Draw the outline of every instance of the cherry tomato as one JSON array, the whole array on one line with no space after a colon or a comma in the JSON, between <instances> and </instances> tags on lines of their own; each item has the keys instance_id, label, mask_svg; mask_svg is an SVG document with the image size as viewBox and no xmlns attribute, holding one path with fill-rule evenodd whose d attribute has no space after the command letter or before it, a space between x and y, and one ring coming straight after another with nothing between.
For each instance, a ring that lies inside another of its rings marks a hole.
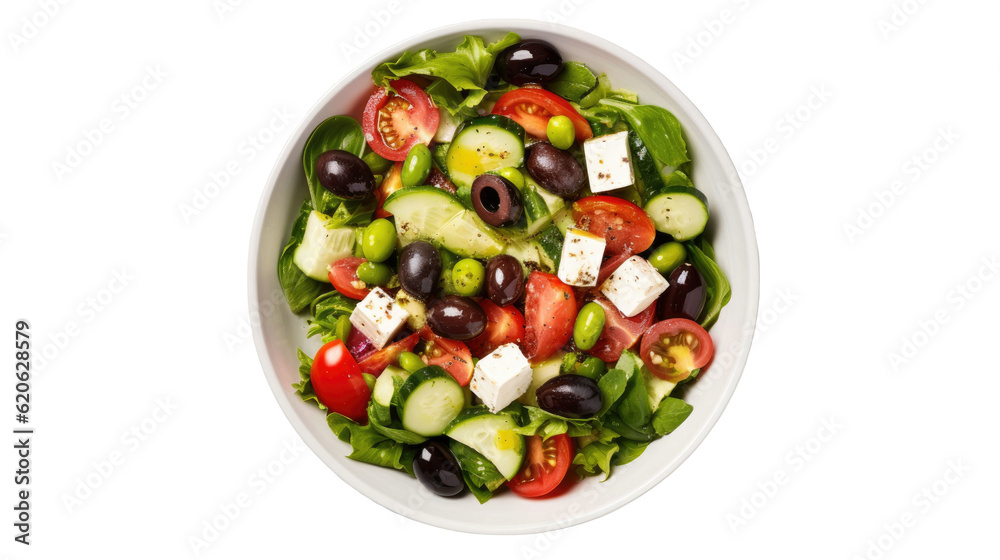
<instances>
[{"instance_id":1,"label":"cherry tomato","mask_svg":"<svg viewBox=\"0 0 1000 560\"><path fill-rule=\"evenodd\" d=\"M575 132L575 141L581 142L594 136L587 120L578 113L568 101L553 93L540 88L526 87L510 91L500 97L493 109L493 114L507 116L522 126L527 133L538 138L547 138L546 131L549 119L554 116L566 116L572 121Z\"/></svg>"},{"instance_id":2,"label":"cherry tomato","mask_svg":"<svg viewBox=\"0 0 1000 560\"><path fill-rule=\"evenodd\" d=\"M430 97L418 86L410 80L400 79L389 82L396 93L389 92L386 88L378 87L369 99L362 115L362 126L367 142L374 152L389 160L400 162L404 160L411 147L418 143L429 144L437 131L440 116Z\"/></svg>"},{"instance_id":3,"label":"cherry tomato","mask_svg":"<svg viewBox=\"0 0 1000 560\"><path fill-rule=\"evenodd\" d=\"M505 483L513 492L523 497L531 498L544 496L558 487L565 477L572 462L574 454L574 447L572 439L565 434L560 434L543 441L541 436L535 435L526 437L527 452L522 468L512 480Z\"/></svg>"},{"instance_id":4,"label":"cherry tomato","mask_svg":"<svg viewBox=\"0 0 1000 560\"><path fill-rule=\"evenodd\" d=\"M384 210L383 205L388 196L399 189L403 188L401 178L402 162L396 162L390 169L376 190L377 207L374 215L374 219L391 217L392 214Z\"/></svg>"},{"instance_id":5,"label":"cherry tomato","mask_svg":"<svg viewBox=\"0 0 1000 560\"><path fill-rule=\"evenodd\" d=\"M665 320L655 324L643 337L640 347L640 354L644 362L653 374L661 378L675 383L687 379L695 369L702 368L708 365L714 355L714 344L708 332L697 323L687 319L676 318Z\"/></svg>"},{"instance_id":6,"label":"cherry tomato","mask_svg":"<svg viewBox=\"0 0 1000 560\"><path fill-rule=\"evenodd\" d=\"M452 194L456 194L457 190L453 182L442 172L437 167L433 167L427 179L427 184L432 185L438 188L446 191Z\"/></svg>"},{"instance_id":7,"label":"cherry tomato","mask_svg":"<svg viewBox=\"0 0 1000 560\"><path fill-rule=\"evenodd\" d=\"M482 358L504 344L511 343L519 344L524 340L525 332L525 321L524 316L517 308L512 305L501 307L484 297L479 303L486 315L487 321L486 330L478 336L466 342L473 356Z\"/></svg>"},{"instance_id":8,"label":"cherry tomato","mask_svg":"<svg viewBox=\"0 0 1000 560\"><path fill-rule=\"evenodd\" d=\"M624 253L631 255L641 253L651 246L655 238L656 231L652 222L644 210L629 201L614 196L599 195L582 198L573 204L573 216L578 228L603 237L607 241L606 253L613 255Z\"/></svg>"},{"instance_id":9,"label":"cherry tomato","mask_svg":"<svg viewBox=\"0 0 1000 560\"><path fill-rule=\"evenodd\" d=\"M334 340L324 345L315 356L310 373L312 387L320 402L333 412L339 413L361 424L367 424L367 406L371 395L371 391L364 379L359 366L342 341Z\"/></svg>"},{"instance_id":10,"label":"cherry tomato","mask_svg":"<svg viewBox=\"0 0 1000 560\"><path fill-rule=\"evenodd\" d=\"M531 273L526 284L525 313L526 326L524 344L525 356L533 363L542 362L568 343L571 337L577 313L576 298L573 290L554 275L537 271Z\"/></svg>"},{"instance_id":11,"label":"cherry tomato","mask_svg":"<svg viewBox=\"0 0 1000 560\"><path fill-rule=\"evenodd\" d=\"M358 257L348 257L336 261L330 265L328 272L329 278L331 283L337 291L349 298L360 300L367 296L370 290L365 284L358 279L357 274L357 267L368 260Z\"/></svg>"},{"instance_id":12,"label":"cherry tomato","mask_svg":"<svg viewBox=\"0 0 1000 560\"><path fill-rule=\"evenodd\" d=\"M371 373L377 377L389 365L395 363L400 353L412 351L420 339L419 334L414 333L398 341L387 345L383 349L369 353L366 357L358 359L358 364L362 372ZM356 330L352 328L352 332Z\"/></svg>"},{"instance_id":13,"label":"cherry tomato","mask_svg":"<svg viewBox=\"0 0 1000 560\"><path fill-rule=\"evenodd\" d=\"M472 378L474 367L472 361L472 355L467 345L460 341L444 338L433 333L429 327L425 326L420 332L420 336L426 343L423 355L423 361L428 365L437 365L444 369L463 387L467 386Z\"/></svg>"},{"instance_id":14,"label":"cherry tomato","mask_svg":"<svg viewBox=\"0 0 1000 560\"><path fill-rule=\"evenodd\" d=\"M606 362L614 363L618 360L624 350L632 348L652 325L655 319L656 301L636 316L629 318L623 316L614 304L600 294L593 300L605 310L605 324L601 334L595 344L588 353Z\"/></svg>"}]
</instances>

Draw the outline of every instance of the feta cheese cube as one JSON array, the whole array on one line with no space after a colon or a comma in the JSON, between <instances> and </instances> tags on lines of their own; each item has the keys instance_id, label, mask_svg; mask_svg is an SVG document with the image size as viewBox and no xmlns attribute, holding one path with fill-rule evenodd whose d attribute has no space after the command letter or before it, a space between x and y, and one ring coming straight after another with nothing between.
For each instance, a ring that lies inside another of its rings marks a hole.
<instances>
[{"instance_id":1,"label":"feta cheese cube","mask_svg":"<svg viewBox=\"0 0 1000 560\"><path fill-rule=\"evenodd\" d=\"M607 242L601 237L582 230L570 228L566 231L557 277L568 285L583 287L595 287Z\"/></svg>"},{"instance_id":2,"label":"feta cheese cube","mask_svg":"<svg viewBox=\"0 0 1000 560\"><path fill-rule=\"evenodd\" d=\"M368 295L356 305L350 316L350 323L372 341L376 349L381 349L398 333L409 317L409 313L388 294L380 288L376 287L370 291Z\"/></svg>"},{"instance_id":3,"label":"feta cheese cube","mask_svg":"<svg viewBox=\"0 0 1000 560\"><path fill-rule=\"evenodd\" d=\"M629 186L634 183L634 176L630 158L627 137L629 132L623 131L616 133L592 138L584 142L585 158L591 192L597 193L609 191Z\"/></svg>"},{"instance_id":4,"label":"feta cheese cube","mask_svg":"<svg viewBox=\"0 0 1000 560\"><path fill-rule=\"evenodd\" d=\"M524 393L532 382L532 369L528 361L516 344L509 343L501 346L477 362L470 386L473 393L477 395L494 414L506 407Z\"/></svg>"},{"instance_id":5,"label":"feta cheese cube","mask_svg":"<svg viewBox=\"0 0 1000 560\"><path fill-rule=\"evenodd\" d=\"M665 278L646 260L638 256L632 256L618 267L601 286L601 291L618 309L625 317L632 317L643 311L656 301L659 296L668 288L669 284Z\"/></svg>"}]
</instances>

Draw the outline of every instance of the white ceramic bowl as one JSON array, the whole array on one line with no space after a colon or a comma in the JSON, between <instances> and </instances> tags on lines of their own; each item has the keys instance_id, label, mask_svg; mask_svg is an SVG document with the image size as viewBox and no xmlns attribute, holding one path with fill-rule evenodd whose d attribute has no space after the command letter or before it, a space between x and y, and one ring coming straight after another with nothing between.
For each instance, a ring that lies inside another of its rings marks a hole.
<instances>
[{"instance_id":1,"label":"white ceramic bowl","mask_svg":"<svg viewBox=\"0 0 1000 560\"><path fill-rule=\"evenodd\" d=\"M254 326L254 339L264 373L281 409L308 446L343 480L379 504L418 521L445 528L474 533L515 534L551 530L591 520L619 508L661 482L693 452L715 424L734 391L748 355L758 306L759 272L757 248L751 215L738 175L722 143L702 115L670 81L642 59L598 37L564 26L535 21L497 20L455 25L423 33L373 57L341 80L310 111L283 150L269 178L258 209L251 241L249 271L249 302L252 313L260 312L262 320ZM685 396L695 410L685 423L672 434L650 445L640 459L618 468L607 482L599 483L600 477L590 477L562 496L528 504L508 491L481 505L468 493L457 499L442 499L429 494L419 482L399 472L346 459L351 447L334 437L318 408L301 401L290 385L299 380L296 347L314 354L320 341L306 338L306 319L291 313L281 296L275 265L303 200L308 196L300 155L308 135L324 118L339 114L359 115L373 87L369 76L373 66L404 51L428 47L451 51L465 34L479 35L490 41L509 31L518 32L522 37L546 39L558 47L565 60L582 61L598 72L606 72L615 86L637 92L642 103L659 105L673 112L684 126L694 166L693 181L708 197L712 214L709 229L718 260L732 285L733 298L711 331L717 353L712 367Z\"/></svg>"}]
</instances>

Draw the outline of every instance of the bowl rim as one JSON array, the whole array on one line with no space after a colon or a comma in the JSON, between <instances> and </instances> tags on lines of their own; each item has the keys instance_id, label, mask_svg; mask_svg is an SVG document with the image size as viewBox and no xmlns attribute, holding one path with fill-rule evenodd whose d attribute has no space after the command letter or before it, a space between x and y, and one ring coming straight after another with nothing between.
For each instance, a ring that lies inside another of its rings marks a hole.
<instances>
[{"instance_id":1,"label":"bowl rim","mask_svg":"<svg viewBox=\"0 0 1000 560\"><path fill-rule=\"evenodd\" d=\"M293 147L306 131L307 126L341 89L377 64L402 52L449 34L480 35L498 30L518 30L568 36L584 40L596 48L630 63L652 79L702 133L711 152L726 155L721 160L724 173L731 178L733 206L748 226L743 233L748 251L746 256L750 271L745 310L749 323L755 323L758 314L760 281L759 255L754 224L746 193L731 157L712 126L681 90L660 71L640 57L602 37L564 24L530 19L479 19L439 26L402 40L365 59L328 89L308 110L295 131L290 134L272 168L261 196L253 223L249 249L248 304L252 312L262 299L257 278L264 217L277 185L278 176ZM598 518L618 509L649 491L682 465L707 437L727 407L743 373L751 349L754 333L752 329L734 362L732 376L715 408L688 445L680 451L670 465L629 492L569 520L556 520L512 526L493 527L457 518L445 518L418 510L407 511L406 517L436 527L474 534L529 534L562 529ZM396 514L404 515L395 507L396 500L378 488L368 484L339 464L346 458L332 456L323 442L319 441L295 412L275 369L264 338L262 323L251 321L254 345L266 380L277 403L299 437L333 472L356 491Z\"/></svg>"}]
</instances>

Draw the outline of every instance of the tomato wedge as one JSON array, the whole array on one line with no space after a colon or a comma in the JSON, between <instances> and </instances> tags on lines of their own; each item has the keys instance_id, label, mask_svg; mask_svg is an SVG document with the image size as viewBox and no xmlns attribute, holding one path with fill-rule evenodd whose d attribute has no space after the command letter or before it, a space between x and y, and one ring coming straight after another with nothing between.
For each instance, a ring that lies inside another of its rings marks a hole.
<instances>
[{"instance_id":1,"label":"tomato wedge","mask_svg":"<svg viewBox=\"0 0 1000 560\"><path fill-rule=\"evenodd\" d=\"M574 446L571 438L565 434L558 434L542 442L541 436L535 435L526 437L527 452L522 468L513 479L505 483L513 492L523 497L531 498L544 496L559 486L565 477L574 456Z\"/></svg>"},{"instance_id":2,"label":"tomato wedge","mask_svg":"<svg viewBox=\"0 0 1000 560\"><path fill-rule=\"evenodd\" d=\"M714 344L708 332L697 323L687 319L675 318L665 320L655 324L643 337L640 349L640 354L644 362L653 374L661 378L675 383L687 379L695 369L704 368L714 357Z\"/></svg>"},{"instance_id":3,"label":"tomato wedge","mask_svg":"<svg viewBox=\"0 0 1000 560\"><path fill-rule=\"evenodd\" d=\"M412 146L418 143L429 144L437 131L440 115L429 96L412 81L404 79L389 82L395 94L382 87L378 87L369 99L362 115L362 126L366 140L373 151L390 161L403 161Z\"/></svg>"},{"instance_id":4,"label":"tomato wedge","mask_svg":"<svg viewBox=\"0 0 1000 560\"><path fill-rule=\"evenodd\" d=\"M546 129L550 117L561 115L566 116L572 121L575 131L575 141L580 142L593 137L593 133L587 120L578 113L569 102L554 93L538 88L525 87L513 90L500 97L493 109L493 114L507 116L522 126L528 134L540 138L547 138Z\"/></svg>"},{"instance_id":5,"label":"tomato wedge","mask_svg":"<svg viewBox=\"0 0 1000 560\"><path fill-rule=\"evenodd\" d=\"M420 339L419 334L414 333L398 341L387 345L382 349L371 353L358 361L358 364L362 372L370 373L377 377L389 365L396 362L397 357L402 353L412 351Z\"/></svg>"},{"instance_id":6,"label":"tomato wedge","mask_svg":"<svg viewBox=\"0 0 1000 560\"><path fill-rule=\"evenodd\" d=\"M402 163L397 161L390 169L375 192L377 203L377 207L373 218L386 218L392 216L392 214L384 210L383 205L389 195L403 187L401 180Z\"/></svg>"},{"instance_id":7,"label":"tomato wedge","mask_svg":"<svg viewBox=\"0 0 1000 560\"><path fill-rule=\"evenodd\" d=\"M358 265L368 261L366 259L358 257L348 257L336 261L328 267L328 275L331 283L337 291L349 298L360 300L367 296L370 291L366 284L358 279L357 274Z\"/></svg>"},{"instance_id":8,"label":"tomato wedge","mask_svg":"<svg viewBox=\"0 0 1000 560\"><path fill-rule=\"evenodd\" d=\"M332 411L343 415L361 424L367 424L367 406L372 393L364 379L359 366L342 341L334 340L324 345L315 356L310 372L311 385L319 401Z\"/></svg>"},{"instance_id":9,"label":"tomato wedge","mask_svg":"<svg viewBox=\"0 0 1000 560\"><path fill-rule=\"evenodd\" d=\"M537 364L547 359L559 349L568 343L571 338L577 312L576 298L573 290L553 274L533 271L526 282L525 315L526 325L524 343L525 355L531 363Z\"/></svg>"},{"instance_id":10,"label":"tomato wedge","mask_svg":"<svg viewBox=\"0 0 1000 560\"><path fill-rule=\"evenodd\" d=\"M425 326L420 332L420 336L426 343L423 358L424 363L428 365L437 365L444 369L463 387L467 386L471 381L474 369L472 361L472 355L467 345L460 341L444 338L433 333L429 327Z\"/></svg>"},{"instance_id":11,"label":"tomato wedge","mask_svg":"<svg viewBox=\"0 0 1000 560\"><path fill-rule=\"evenodd\" d=\"M655 239L656 231L652 222L643 209L628 201L614 196L599 195L582 198L573 204L573 216L577 227L606 238L606 253L613 255L624 253L631 255L641 253L650 247Z\"/></svg>"},{"instance_id":12,"label":"tomato wedge","mask_svg":"<svg viewBox=\"0 0 1000 560\"><path fill-rule=\"evenodd\" d=\"M600 294L593 300L605 310L605 324L601 334L589 354L598 358L605 362L615 362L620 358L623 351L633 347L653 324L655 319L656 301L636 316L629 318L623 316L614 304Z\"/></svg>"},{"instance_id":13,"label":"tomato wedge","mask_svg":"<svg viewBox=\"0 0 1000 560\"><path fill-rule=\"evenodd\" d=\"M481 358L492 352L497 348L508 343L520 344L524 340L525 332L525 321L524 316L517 308L512 305L501 307L484 297L479 303L486 315L487 321L487 326L484 332L478 336L466 342L473 356Z\"/></svg>"}]
</instances>

